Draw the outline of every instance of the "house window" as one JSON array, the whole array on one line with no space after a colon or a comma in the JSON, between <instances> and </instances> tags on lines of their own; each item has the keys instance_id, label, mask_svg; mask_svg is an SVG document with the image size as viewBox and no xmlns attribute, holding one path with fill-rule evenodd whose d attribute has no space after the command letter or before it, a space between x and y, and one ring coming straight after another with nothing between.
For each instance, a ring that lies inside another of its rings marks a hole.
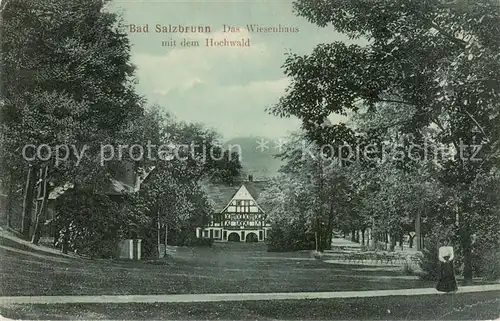
<instances>
[{"instance_id":1,"label":"house window","mask_svg":"<svg viewBox=\"0 0 500 321\"><path fill-rule=\"evenodd\" d=\"M241 213L246 213L250 212L250 200L238 200L237 203L236 212Z\"/></svg>"},{"instance_id":2,"label":"house window","mask_svg":"<svg viewBox=\"0 0 500 321\"><path fill-rule=\"evenodd\" d=\"M263 231L259 231L259 240L262 240L263 238Z\"/></svg>"},{"instance_id":3,"label":"house window","mask_svg":"<svg viewBox=\"0 0 500 321\"><path fill-rule=\"evenodd\" d=\"M220 236L220 231L218 230L214 230L214 236L215 238L219 238Z\"/></svg>"},{"instance_id":4,"label":"house window","mask_svg":"<svg viewBox=\"0 0 500 321\"><path fill-rule=\"evenodd\" d=\"M243 209L242 211L246 213L249 213L250 211L250 201L248 200L244 201L243 202Z\"/></svg>"},{"instance_id":5,"label":"house window","mask_svg":"<svg viewBox=\"0 0 500 321\"><path fill-rule=\"evenodd\" d=\"M208 230L204 230L204 234L203 234L205 238L208 238L209 236L209 231Z\"/></svg>"}]
</instances>

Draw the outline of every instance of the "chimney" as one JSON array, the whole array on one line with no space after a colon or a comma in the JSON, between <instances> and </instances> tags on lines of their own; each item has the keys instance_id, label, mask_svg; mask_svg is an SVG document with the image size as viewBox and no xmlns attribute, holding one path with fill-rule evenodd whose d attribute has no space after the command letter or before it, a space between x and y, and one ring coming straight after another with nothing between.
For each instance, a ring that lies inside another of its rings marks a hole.
<instances>
[{"instance_id":1,"label":"chimney","mask_svg":"<svg viewBox=\"0 0 500 321\"><path fill-rule=\"evenodd\" d=\"M248 175L248 181L251 182L253 181L253 175Z\"/></svg>"}]
</instances>

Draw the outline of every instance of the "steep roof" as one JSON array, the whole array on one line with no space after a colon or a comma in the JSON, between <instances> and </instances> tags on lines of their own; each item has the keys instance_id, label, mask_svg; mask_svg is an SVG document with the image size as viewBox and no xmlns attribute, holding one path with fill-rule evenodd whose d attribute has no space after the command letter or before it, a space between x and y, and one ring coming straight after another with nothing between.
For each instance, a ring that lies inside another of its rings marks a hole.
<instances>
[{"instance_id":1,"label":"steep roof","mask_svg":"<svg viewBox=\"0 0 500 321\"><path fill-rule=\"evenodd\" d=\"M67 190L72 189L74 186L74 184L70 183L63 184L65 185L55 187L49 194L48 199L52 199L50 200L56 199L60 196L64 194ZM40 199L42 199L41 197Z\"/></svg>"},{"instance_id":2,"label":"steep roof","mask_svg":"<svg viewBox=\"0 0 500 321\"><path fill-rule=\"evenodd\" d=\"M115 178L110 178L107 183L100 187L96 192L97 194L114 195L119 195L135 193L139 191L141 185L155 168L154 166L147 169L139 168L137 174L132 167L128 166L123 173L116 174ZM55 187L49 194L48 199L54 200L73 188L74 184L68 182L63 185Z\"/></svg>"},{"instance_id":3,"label":"steep roof","mask_svg":"<svg viewBox=\"0 0 500 321\"><path fill-rule=\"evenodd\" d=\"M267 187L268 181L241 181L235 183L231 185L219 183L203 182L202 185L204 190L207 195L210 202L214 208L215 211L218 212L222 211L231 200L232 198L243 184L249 192L261 207L261 205L259 202L259 198L262 193L265 189Z\"/></svg>"}]
</instances>

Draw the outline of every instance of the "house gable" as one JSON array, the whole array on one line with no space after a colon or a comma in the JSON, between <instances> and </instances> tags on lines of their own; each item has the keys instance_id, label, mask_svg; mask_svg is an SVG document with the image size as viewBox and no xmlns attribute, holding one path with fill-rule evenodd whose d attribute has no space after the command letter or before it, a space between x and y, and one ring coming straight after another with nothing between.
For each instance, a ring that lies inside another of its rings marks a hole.
<instances>
[{"instance_id":1,"label":"house gable","mask_svg":"<svg viewBox=\"0 0 500 321\"><path fill-rule=\"evenodd\" d=\"M212 205L214 213L221 213L230 203L244 184L246 190L255 201L259 203L259 197L268 185L269 181L244 181L236 182L232 184L214 183L207 181L203 181L201 185L207 197L210 204ZM261 208L265 210L265 206Z\"/></svg>"},{"instance_id":2,"label":"house gable","mask_svg":"<svg viewBox=\"0 0 500 321\"><path fill-rule=\"evenodd\" d=\"M245 212L239 208L247 208L247 212L253 212L255 213L260 212L264 213L264 212L255 199L246 187L244 183L239 189L233 196L229 202L226 206L220 213L226 212L233 213L241 212Z\"/></svg>"}]
</instances>

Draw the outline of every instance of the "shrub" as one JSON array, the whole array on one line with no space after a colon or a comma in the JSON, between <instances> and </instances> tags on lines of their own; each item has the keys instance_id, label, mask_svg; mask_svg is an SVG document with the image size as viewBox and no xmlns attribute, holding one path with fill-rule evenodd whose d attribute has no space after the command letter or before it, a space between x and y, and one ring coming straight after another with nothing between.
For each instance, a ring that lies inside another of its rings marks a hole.
<instances>
[{"instance_id":1,"label":"shrub","mask_svg":"<svg viewBox=\"0 0 500 321\"><path fill-rule=\"evenodd\" d=\"M500 249L491 249L484 253L479 261L480 261L478 274L483 277L483 279L491 281L495 281L500 279Z\"/></svg>"},{"instance_id":2,"label":"shrub","mask_svg":"<svg viewBox=\"0 0 500 321\"><path fill-rule=\"evenodd\" d=\"M315 249L315 238L313 233L308 233L305 227L298 224L294 225L283 226L279 225L274 225L269 234L267 241L268 251L273 252L282 252L304 250L311 250Z\"/></svg>"},{"instance_id":3,"label":"shrub","mask_svg":"<svg viewBox=\"0 0 500 321\"><path fill-rule=\"evenodd\" d=\"M211 238L190 238L187 243L187 246L197 247L200 246L206 246L211 247L213 244L214 240Z\"/></svg>"},{"instance_id":4,"label":"shrub","mask_svg":"<svg viewBox=\"0 0 500 321\"><path fill-rule=\"evenodd\" d=\"M423 255L419 263L421 268L424 273L421 276L422 279L427 280L431 280L435 281L439 279L440 275L440 270L438 256L438 248L435 246L433 246L428 249L424 249L422 252Z\"/></svg>"},{"instance_id":5,"label":"shrub","mask_svg":"<svg viewBox=\"0 0 500 321\"><path fill-rule=\"evenodd\" d=\"M402 269L403 274L411 276L412 275L415 273L415 270L410 262L407 261L403 264Z\"/></svg>"},{"instance_id":6,"label":"shrub","mask_svg":"<svg viewBox=\"0 0 500 321\"><path fill-rule=\"evenodd\" d=\"M382 242L376 242L374 246L374 250L377 251L386 251L387 248L386 243Z\"/></svg>"},{"instance_id":7,"label":"shrub","mask_svg":"<svg viewBox=\"0 0 500 321\"><path fill-rule=\"evenodd\" d=\"M57 206L57 215L56 222L58 226L59 239L56 246L64 246L66 250L75 252L79 254L97 258L115 258L117 251L118 241L128 235L124 229L127 225L128 221L127 213L119 203L104 195L97 195L87 191L78 191L58 200Z\"/></svg>"},{"instance_id":8,"label":"shrub","mask_svg":"<svg viewBox=\"0 0 500 321\"><path fill-rule=\"evenodd\" d=\"M316 259L319 260L321 260L323 257L323 253L314 250L314 251L311 252L311 256Z\"/></svg>"},{"instance_id":9,"label":"shrub","mask_svg":"<svg viewBox=\"0 0 500 321\"><path fill-rule=\"evenodd\" d=\"M419 276L425 280L438 280L440 276L440 263L438 257L438 252L442 242L439 240L445 239L452 240L454 235L454 225L448 226L440 223L436 223L428 234L426 234L426 247L422 251L422 255L419 264L423 273ZM455 270L460 269L462 257L461 258L460 249L457 245L453 245L454 249L454 257L455 255L454 264Z\"/></svg>"}]
</instances>

